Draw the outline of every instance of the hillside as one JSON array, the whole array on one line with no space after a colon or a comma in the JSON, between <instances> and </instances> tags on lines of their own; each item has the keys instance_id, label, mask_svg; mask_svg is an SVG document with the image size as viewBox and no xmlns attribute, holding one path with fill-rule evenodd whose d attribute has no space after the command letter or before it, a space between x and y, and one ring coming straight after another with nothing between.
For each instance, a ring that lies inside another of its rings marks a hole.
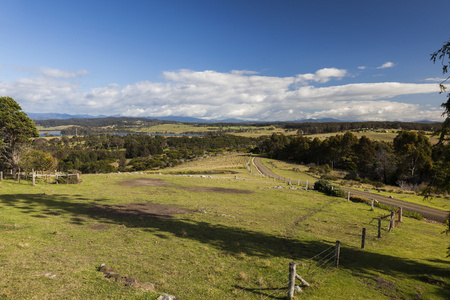
<instances>
[{"instance_id":1,"label":"hillside","mask_svg":"<svg viewBox=\"0 0 450 300\"><path fill-rule=\"evenodd\" d=\"M18 299L67 299L78 298L101 299L155 299L163 292L185 299L283 299L286 294L289 261L297 261L297 272L312 285L304 289L301 299L388 299L399 298L448 299L450 279L446 254L448 237L442 235L443 225L407 218L391 233L386 233L387 225L383 220L382 238L376 236L376 219L387 212L328 196L250 174L245 165L250 160L247 155L234 154L207 158L171 169L165 169L163 174L121 173L98 175L82 175L82 183L75 185L39 183L34 187L24 179L20 184L7 180L0 183L0 224L3 234L0 244L2 278L0 292L3 297ZM106 278L97 268L104 262L120 273L154 284L157 292L147 291ZM339 268L335 268L331 260L320 255L330 252L337 240L342 241ZM204 172L208 170L222 171L222 174L175 175L183 171ZM361 228L367 228L366 246L361 250Z\"/></svg>"}]
</instances>

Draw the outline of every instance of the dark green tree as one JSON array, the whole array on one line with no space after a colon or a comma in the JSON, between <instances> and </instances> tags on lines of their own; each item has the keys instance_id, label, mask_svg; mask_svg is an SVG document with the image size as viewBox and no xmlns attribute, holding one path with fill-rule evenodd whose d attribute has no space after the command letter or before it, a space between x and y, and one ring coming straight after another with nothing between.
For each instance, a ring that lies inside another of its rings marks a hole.
<instances>
[{"instance_id":1,"label":"dark green tree","mask_svg":"<svg viewBox=\"0 0 450 300\"><path fill-rule=\"evenodd\" d=\"M368 174L370 170L373 166L375 158L376 150L371 140L365 136L362 136L358 141L358 143L354 146L355 152L357 159L357 167L359 172L363 174Z\"/></svg>"},{"instance_id":2,"label":"dark green tree","mask_svg":"<svg viewBox=\"0 0 450 300\"><path fill-rule=\"evenodd\" d=\"M0 151L2 163L4 167L11 168L14 178L19 167L21 153L25 145L30 142L30 137L38 137L39 135L38 131L34 123L27 115L13 98L9 97L0 97Z\"/></svg>"},{"instance_id":3,"label":"dark green tree","mask_svg":"<svg viewBox=\"0 0 450 300\"><path fill-rule=\"evenodd\" d=\"M444 43L442 47L437 51L431 54L431 60L435 63L436 61L440 61L442 65L443 74L447 74L450 64L450 39L448 42ZM441 105L444 109L443 116L447 117L446 118L443 123L442 127L436 132L439 134L440 142L447 141L450 133L450 92L447 95L448 100ZM440 88L440 93L446 92L446 86L444 85L450 78L450 76L445 79L439 84Z\"/></svg>"},{"instance_id":4,"label":"dark green tree","mask_svg":"<svg viewBox=\"0 0 450 300\"><path fill-rule=\"evenodd\" d=\"M418 183L424 181L432 168L432 161L431 157L432 151L431 144L426 136L421 133L417 133L412 131L401 131L393 141L394 149L397 159L397 167L400 174L398 175L399 179L404 179Z\"/></svg>"}]
</instances>

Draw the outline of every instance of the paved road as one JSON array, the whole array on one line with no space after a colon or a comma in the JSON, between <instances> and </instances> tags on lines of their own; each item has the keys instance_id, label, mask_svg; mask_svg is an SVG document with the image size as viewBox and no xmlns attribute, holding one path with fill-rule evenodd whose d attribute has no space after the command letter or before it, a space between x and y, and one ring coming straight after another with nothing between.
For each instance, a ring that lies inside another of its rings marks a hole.
<instances>
[{"instance_id":1,"label":"paved road","mask_svg":"<svg viewBox=\"0 0 450 300\"><path fill-rule=\"evenodd\" d=\"M364 192L347 188L342 188L347 192L349 192L354 195L361 196L366 198L373 199L381 203L396 207L402 207L404 211L414 212L421 214L425 218L435 221L440 222L445 222L449 215L449 212L444 211L437 209L424 206L407 202L400 200L366 192ZM262 163L259 157L255 157L252 161L253 163L260 173L268 177L274 178L280 180L284 178L276 174L272 171L266 166Z\"/></svg>"}]
</instances>

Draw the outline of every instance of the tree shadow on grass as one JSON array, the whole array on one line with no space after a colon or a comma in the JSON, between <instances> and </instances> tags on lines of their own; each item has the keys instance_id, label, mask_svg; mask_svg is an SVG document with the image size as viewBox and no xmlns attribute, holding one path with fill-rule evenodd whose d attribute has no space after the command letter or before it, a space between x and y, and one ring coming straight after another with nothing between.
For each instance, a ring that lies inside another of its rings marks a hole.
<instances>
[{"instance_id":1,"label":"tree shadow on grass","mask_svg":"<svg viewBox=\"0 0 450 300\"><path fill-rule=\"evenodd\" d=\"M166 214L161 214L140 210L138 205L129 210L123 206L102 205L95 203L90 203L65 195L25 194L16 194L14 195L0 195L0 203L20 209L25 214L40 213L32 216L52 218L56 215L69 215L73 223L79 225L86 224L86 219L96 220L103 223L112 224L119 224L131 227L141 228L156 235L164 233L169 233L184 239L191 239L206 244L233 255L244 253L249 256L272 257L283 257L297 261L309 259L328 248L335 243L324 241L308 241L273 235L241 228L196 221L185 218L175 218ZM376 272L392 276L406 276L416 278L425 275L441 278L448 282L450 278L449 268L441 268L428 264L393 256L366 251L353 247L341 245L340 266L350 270L360 276L369 278ZM445 298L450 296L448 285L439 287L439 293ZM415 291L411 291L411 297L415 297Z\"/></svg>"}]
</instances>

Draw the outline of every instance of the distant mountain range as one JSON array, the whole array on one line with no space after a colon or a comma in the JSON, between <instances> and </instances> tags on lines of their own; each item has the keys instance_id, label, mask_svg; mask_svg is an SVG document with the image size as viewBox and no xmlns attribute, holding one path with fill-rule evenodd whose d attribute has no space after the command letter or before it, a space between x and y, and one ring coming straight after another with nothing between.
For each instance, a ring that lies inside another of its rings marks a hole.
<instances>
[{"instance_id":1,"label":"distant mountain range","mask_svg":"<svg viewBox=\"0 0 450 300\"><path fill-rule=\"evenodd\" d=\"M55 113L27 113L28 117L29 117L34 120L43 120L62 119L83 118L99 118L108 117L103 115L98 116L84 115L80 114L76 115L65 114Z\"/></svg>"},{"instance_id":2,"label":"distant mountain range","mask_svg":"<svg viewBox=\"0 0 450 300\"><path fill-rule=\"evenodd\" d=\"M174 116L168 116L164 117L145 117L148 119L156 119L164 121L172 121L186 123L273 123L277 122L290 123L320 123L343 122L362 122L360 121L348 121L340 120L332 118L310 119L303 119L288 121L252 121L230 118L231 119L216 120L218 119L210 120L190 117ZM111 116L101 115L95 116L83 114L71 115L72 114L49 113L26 113L30 118L34 120L48 120L79 119L83 118L86 119L90 119L112 117L124 117L119 115ZM412 123L438 123L431 121L427 120L413 121Z\"/></svg>"}]
</instances>

